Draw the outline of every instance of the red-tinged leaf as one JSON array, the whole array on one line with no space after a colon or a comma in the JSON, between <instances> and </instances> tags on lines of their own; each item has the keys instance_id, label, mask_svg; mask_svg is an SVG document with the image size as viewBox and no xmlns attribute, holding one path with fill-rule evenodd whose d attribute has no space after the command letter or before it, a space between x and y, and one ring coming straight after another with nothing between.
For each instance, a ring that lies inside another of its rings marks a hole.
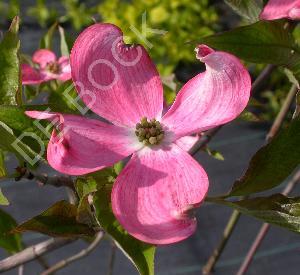
<instances>
[{"instance_id":1,"label":"red-tinged leaf","mask_svg":"<svg viewBox=\"0 0 300 275\"><path fill-rule=\"evenodd\" d=\"M0 246L8 252L11 253L15 253L23 249L22 248L21 236L19 233L11 234L10 232L16 225L16 221L9 214L4 211L0 209Z\"/></svg>"},{"instance_id":2,"label":"red-tinged leaf","mask_svg":"<svg viewBox=\"0 0 300 275\"><path fill-rule=\"evenodd\" d=\"M16 227L13 231L15 232L34 231L56 237L79 237L92 236L96 233L94 230L85 224L81 223L78 223L76 219L77 215L77 207L65 201L61 201L56 203L45 211L40 214L25 222Z\"/></svg>"}]
</instances>

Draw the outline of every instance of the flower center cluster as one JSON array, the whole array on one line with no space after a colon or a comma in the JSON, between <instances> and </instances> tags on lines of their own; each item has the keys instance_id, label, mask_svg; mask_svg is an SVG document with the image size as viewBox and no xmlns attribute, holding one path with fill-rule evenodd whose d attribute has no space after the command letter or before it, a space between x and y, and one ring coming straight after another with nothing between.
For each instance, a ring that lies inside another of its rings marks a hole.
<instances>
[{"instance_id":1,"label":"flower center cluster","mask_svg":"<svg viewBox=\"0 0 300 275\"><path fill-rule=\"evenodd\" d=\"M60 67L58 63L56 62L51 62L49 63L48 63L46 67L47 71L48 71L54 74L58 74L60 71Z\"/></svg>"},{"instance_id":2,"label":"flower center cluster","mask_svg":"<svg viewBox=\"0 0 300 275\"><path fill-rule=\"evenodd\" d=\"M138 140L144 144L145 145L155 145L160 144L164 137L164 132L160 123L160 122L155 119L151 119L149 122L146 117L141 118L141 122L136 124L136 129L135 133L138 138Z\"/></svg>"}]
</instances>

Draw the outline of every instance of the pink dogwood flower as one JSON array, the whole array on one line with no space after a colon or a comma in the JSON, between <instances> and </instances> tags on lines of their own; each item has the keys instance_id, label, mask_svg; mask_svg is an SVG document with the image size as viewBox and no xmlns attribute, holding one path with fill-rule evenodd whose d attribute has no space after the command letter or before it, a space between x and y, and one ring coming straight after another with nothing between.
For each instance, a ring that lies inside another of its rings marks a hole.
<instances>
[{"instance_id":1,"label":"pink dogwood flower","mask_svg":"<svg viewBox=\"0 0 300 275\"><path fill-rule=\"evenodd\" d=\"M196 133L198 134L192 135L184 136L180 138L176 141L176 144L184 150L187 151L191 150L196 143L201 139L201 133ZM164 100L163 105L163 107L162 116L167 113L168 110L170 109L171 105L167 104Z\"/></svg>"},{"instance_id":2,"label":"pink dogwood flower","mask_svg":"<svg viewBox=\"0 0 300 275\"><path fill-rule=\"evenodd\" d=\"M141 45L133 46L124 44L122 31L114 25L105 23L91 25L79 35L73 47L70 58L72 78L83 101L97 114L111 123L74 115L33 111L25 112L29 117L50 120L59 120L59 135L54 128L47 150L47 158L50 165L60 172L72 175L87 174L111 165L131 155L131 158L114 183L111 198L114 215L126 230L137 239L154 244L169 244L185 239L195 232L197 222L191 211L203 201L207 193L209 184L208 177L202 166L190 156L178 142L180 138L207 130L230 121L237 117L247 105L250 96L251 80L248 72L237 58L230 54L214 50L204 45L199 45L196 50L198 59L206 64L206 71L197 75L186 83L178 94L172 107L162 117L163 105L163 87L158 73L147 52Z\"/></svg>"},{"instance_id":3,"label":"pink dogwood flower","mask_svg":"<svg viewBox=\"0 0 300 275\"><path fill-rule=\"evenodd\" d=\"M273 20L282 18L286 18L294 20L299 20L300 18L300 0L269 0L265 7L260 15L260 19L267 20Z\"/></svg>"},{"instance_id":4,"label":"pink dogwood flower","mask_svg":"<svg viewBox=\"0 0 300 275\"><path fill-rule=\"evenodd\" d=\"M33 67L28 64L21 64L22 78L22 85L34 85L49 81L55 79L62 81L66 81L71 79L71 69L69 61L69 57L63 56L57 59L56 55L52 51L45 49L40 49L35 52L32 57L32 62L36 65Z\"/></svg>"}]
</instances>

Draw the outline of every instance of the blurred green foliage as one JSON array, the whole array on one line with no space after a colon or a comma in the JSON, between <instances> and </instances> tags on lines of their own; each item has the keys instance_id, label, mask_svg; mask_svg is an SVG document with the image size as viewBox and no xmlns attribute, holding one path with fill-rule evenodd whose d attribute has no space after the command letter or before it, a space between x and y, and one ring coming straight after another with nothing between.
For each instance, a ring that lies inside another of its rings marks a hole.
<instances>
[{"instance_id":1,"label":"blurred green foliage","mask_svg":"<svg viewBox=\"0 0 300 275\"><path fill-rule=\"evenodd\" d=\"M212 34L217 27L218 16L215 8L209 5L209 0L195 1L197 0L136 0L126 1L118 0L90 1L68 0L60 1L54 1L36 0L35 6L24 6L25 3L21 5L21 14L34 18L43 27L49 26L55 22L70 24L77 30L79 30L93 22L93 18L118 25L125 33L129 38L126 43L140 43L146 46L151 56L157 64L159 70L162 75L168 75L172 73L180 61L187 62L191 62L195 61L194 49L195 45L194 41L199 39L199 37ZM9 0L8 4L0 3L0 16L10 18L19 13L21 1L16 0ZM164 34L158 34L150 30L155 29L167 32ZM146 20L145 25L142 24L143 20L143 15ZM144 37L138 37L137 32L141 33ZM143 32L143 26L149 31Z\"/></svg>"},{"instance_id":2,"label":"blurred green foliage","mask_svg":"<svg viewBox=\"0 0 300 275\"><path fill-rule=\"evenodd\" d=\"M18 0L11 0L7 2L7 3L3 1L0 2L0 16L3 18L11 20L15 17L14 16L18 15L20 11L20 1Z\"/></svg>"},{"instance_id":3,"label":"blurred green foliage","mask_svg":"<svg viewBox=\"0 0 300 275\"><path fill-rule=\"evenodd\" d=\"M119 0L106 0L98 6L98 12L102 17L103 21L113 23L117 25L124 31L126 36L130 37L130 40L125 42L133 42L140 43L147 47L151 56L155 61L161 74L166 75L171 74L179 61L195 61L194 49L195 47L195 42L199 37L211 34L216 26L218 18L216 11L212 6L209 6L208 0L199 1L183 0L134 0L126 2ZM146 18L146 22L145 26L149 29L156 29L168 32L164 34L160 35L150 30L143 33L149 42L145 43L144 38L139 38L132 29L136 29L142 33L142 29L143 13Z\"/></svg>"}]
</instances>

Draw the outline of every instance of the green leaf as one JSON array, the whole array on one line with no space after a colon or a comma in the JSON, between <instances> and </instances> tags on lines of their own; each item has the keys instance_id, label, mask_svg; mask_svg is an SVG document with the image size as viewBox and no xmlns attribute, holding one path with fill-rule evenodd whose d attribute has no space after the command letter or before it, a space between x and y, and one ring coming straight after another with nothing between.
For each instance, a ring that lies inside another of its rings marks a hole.
<instances>
[{"instance_id":1,"label":"green leaf","mask_svg":"<svg viewBox=\"0 0 300 275\"><path fill-rule=\"evenodd\" d=\"M4 151L0 149L0 179L7 176L7 171L5 165L5 156Z\"/></svg>"},{"instance_id":2,"label":"green leaf","mask_svg":"<svg viewBox=\"0 0 300 275\"><path fill-rule=\"evenodd\" d=\"M103 169L93 173L89 174L84 177L80 177L76 179L75 186L76 192L79 198L79 201L77 217L77 221L87 224L91 226L98 226L96 219L91 210L91 206L89 202L89 194L93 194L107 184L110 184L115 179L116 173L114 168L109 167L104 169Z\"/></svg>"},{"instance_id":3,"label":"green leaf","mask_svg":"<svg viewBox=\"0 0 300 275\"><path fill-rule=\"evenodd\" d=\"M300 76L300 50L293 37L291 31L288 30L286 21L282 20L276 20L274 21L260 21L254 24L237 28L229 31L206 37L200 39L200 42L223 51L229 52L247 61L255 63L265 63L285 66L291 70L298 79Z\"/></svg>"},{"instance_id":4,"label":"green leaf","mask_svg":"<svg viewBox=\"0 0 300 275\"><path fill-rule=\"evenodd\" d=\"M109 184L113 183L118 174L117 172L119 168L120 169L122 168L118 167L117 163L112 167L108 167L95 172L91 173L87 175L88 179L90 177L94 179L97 183L97 190L98 190L104 186L105 184Z\"/></svg>"},{"instance_id":5,"label":"green leaf","mask_svg":"<svg viewBox=\"0 0 300 275\"><path fill-rule=\"evenodd\" d=\"M68 43L67 45L64 29L60 26L58 26L58 28L60 36L60 46L61 56L69 56L69 52Z\"/></svg>"},{"instance_id":6,"label":"green leaf","mask_svg":"<svg viewBox=\"0 0 300 275\"><path fill-rule=\"evenodd\" d=\"M78 223L76 219L77 215L77 207L65 201L61 201L56 203L52 206L40 214L25 222L21 224L14 229L14 232L34 231L46 234L51 236L58 237L79 237L92 236L96 233L94 230L85 224L81 223Z\"/></svg>"},{"instance_id":7,"label":"green leaf","mask_svg":"<svg viewBox=\"0 0 300 275\"><path fill-rule=\"evenodd\" d=\"M117 175L113 167L107 167L107 168L99 170L99 171L88 174L86 176L77 178L75 183L75 187L77 194L79 197L81 199L88 195L97 191L107 184L110 184Z\"/></svg>"},{"instance_id":8,"label":"green leaf","mask_svg":"<svg viewBox=\"0 0 300 275\"><path fill-rule=\"evenodd\" d=\"M249 111L245 110L239 115L238 119L241 120L251 122L259 122L260 120L260 118L253 113Z\"/></svg>"},{"instance_id":9,"label":"green leaf","mask_svg":"<svg viewBox=\"0 0 300 275\"><path fill-rule=\"evenodd\" d=\"M35 110L46 109L45 107L41 106L24 106L20 107L12 106L8 106L2 105L0 108L0 122L3 123L8 127L9 127L12 133L11 140L10 144L8 144L4 141L0 139L0 149L2 142L2 148L7 150L11 152L17 152L17 156L20 157L30 163L23 155L22 149L27 155L30 159L34 159L39 154L38 158L42 158L46 149L46 144L50 136L50 132L48 133L45 129L47 124L41 120L36 126L36 121L32 119L25 115L25 110L32 108ZM24 146L30 148L29 152L27 149L24 151ZM14 143L15 146L7 146L13 144L13 140L17 142ZM18 150L20 145L22 150ZM17 139L21 140L19 143ZM3 148L4 144L6 148Z\"/></svg>"},{"instance_id":10,"label":"green leaf","mask_svg":"<svg viewBox=\"0 0 300 275\"><path fill-rule=\"evenodd\" d=\"M251 22L254 22L259 20L259 15L263 7L263 1L261 0L225 0L225 3L229 5L234 11Z\"/></svg>"},{"instance_id":11,"label":"green leaf","mask_svg":"<svg viewBox=\"0 0 300 275\"><path fill-rule=\"evenodd\" d=\"M239 196L252 194L274 188L283 182L293 171L300 163L300 148L299 144L300 138L300 117L294 119L288 127L280 131L278 135L273 138L270 142L259 150L252 158L248 168L243 177L235 182L230 193L226 196Z\"/></svg>"},{"instance_id":12,"label":"green leaf","mask_svg":"<svg viewBox=\"0 0 300 275\"><path fill-rule=\"evenodd\" d=\"M73 83L71 80L63 83L54 91L52 91L49 97L48 102L51 107L51 111L62 112L72 113L81 114L79 113L85 114L89 108L85 107L77 93Z\"/></svg>"},{"instance_id":13,"label":"green leaf","mask_svg":"<svg viewBox=\"0 0 300 275\"><path fill-rule=\"evenodd\" d=\"M111 167L107 168L77 179L75 185L76 191L80 199L77 216L77 221L87 224L91 226L96 226L95 220L88 201L88 195L93 193L93 199L97 218L100 224L103 228L115 241L124 253L133 263L142 275L150 275L154 274L154 256L155 250L154 246L143 243L132 237L123 229L114 216L110 206L110 196L112 184L115 178L122 168L123 164L121 163Z\"/></svg>"},{"instance_id":14,"label":"green leaf","mask_svg":"<svg viewBox=\"0 0 300 275\"><path fill-rule=\"evenodd\" d=\"M16 222L9 214L4 211L0 209L0 247L4 248L7 252L11 253L15 253L21 251L22 249L21 235L17 233L13 234L10 231L16 226Z\"/></svg>"},{"instance_id":15,"label":"green leaf","mask_svg":"<svg viewBox=\"0 0 300 275\"><path fill-rule=\"evenodd\" d=\"M219 151L210 149L209 147L205 147L205 150L208 154L209 155L218 160L224 161L224 157Z\"/></svg>"},{"instance_id":16,"label":"green leaf","mask_svg":"<svg viewBox=\"0 0 300 275\"><path fill-rule=\"evenodd\" d=\"M55 32L58 25L58 24L56 21L49 29L45 35L43 37L40 42L40 49L47 49L52 50L53 46L53 37Z\"/></svg>"},{"instance_id":17,"label":"green leaf","mask_svg":"<svg viewBox=\"0 0 300 275\"><path fill-rule=\"evenodd\" d=\"M0 137L1 135L0 144L0 149L4 150L5 151L14 152L16 155L20 160L26 160L29 164L34 165L38 160L42 158L42 154L45 149L43 146L43 149L40 155L38 155L27 145L20 139L15 136L11 128L10 128L4 123L0 121ZM31 133L31 137L33 137L38 138L32 134L34 133Z\"/></svg>"},{"instance_id":18,"label":"green leaf","mask_svg":"<svg viewBox=\"0 0 300 275\"><path fill-rule=\"evenodd\" d=\"M116 165L115 163L113 167L115 174L116 172L116 176L120 174L120 173L124 167L124 163L121 161L117 162Z\"/></svg>"},{"instance_id":19,"label":"green leaf","mask_svg":"<svg viewBox=\"0 0 300 275\"><path fill-rule=\"evenodd\" d=\"M89 200L89 195L94 193L104 185L108 182L109 177L111 177L113 173L113 169L109 168L106 168L91 174L84 177L80 177L76 179L75 186L76 192L79 198L79 202L77 212L77 221L83 223L88 224L89 226L98 227L97 221L94 215L91 210L91 206ZM95 178L97 178L97 183L95 179Z\"/></svg>"},{"instance_id":20,"label":"green leaf","mask_svg":"<svg viewBox=\"0 0 300 275\"><path fill-rule=\"evenodd\" d=\"M123 252L131 261L135 266L141 275L154 275L154 261L155 247L148 244L142 242L136 239L131 236L123 229L114 216L110 205L110 201L111 185L108 185L101 188L94 196L94 205L95 203L97 217L101 225L108 234L114 239L118 246Z\"/></svg>"},{"instance_id":21,"label":"green leaf","mask_svg":"<svg viewBox=\"0 0 300 275\"><path fill-rule=\"evenodd\" d=\"M13 130L16 135L19 135L24 132L32 132L46 140L45 136L35 124L33 119L24 114L27 109L28 110L34 109L35 110L46 109L45 107L41 106L40 107L36 105L32 106L25 106L19 107L13 106L1 105L0 108L0 121L1 121L7 125Z\"/></svg>"},{"instance_id":22,"label":"green leaf","mask_svg":"<svg viewBox=\"0 0 300 275\"><path fill-rule=\"evenodd\" d=\"M78 195L80 199L91 193L95 192L99 189L96 187L98 187L97 183L92 177L89 177L85 178L77 178L76 182L75 183L75 188Z\"/></svg>"},{"instance_id":23,"label":"green leaf","mask_svg":"<svg viewBox=\"0 0 300 275\"><path fill-rule=\"evenodd\" d=\"M235 202L231 202L217 199L211 201L217 203L224 205L234 208L244 214L252 216L257 218L265 222L279 226L295 232L300 233L300 197L293 198L289 198L281 194L275 194L269 197L263 197L250 199L246 199L239 201Z\"/></svg>"},{"instance_id":24,"label":"green leaf","mask_svg":"<svg viewBox=\"0 0 300 275\"><path fill-rule=\"evenodd\" d=\"M84 196L86 197L81 198L79 204L78 204L76 220L80 223L86 224L90 227L94 227L94 229L97 225L97 224L91 209L91 204L90 206L88 195Z\"/></svg>"},{"instance_id":25,"label":"green leaf","mask_svg":"<svg viewBox=\"0 0 300 275\"><path fill-rule=\"evenodd\" d=\"M0 44L0 105L6 104L9 105L21 105L21 94L20 71L19 51L20 45L20 41L18 37L19 23L19 18L15 17L11 24L9 30L5 33L3 38Z\"/></svg>"},{"instance_id":26,"label":"green leaf","mask_svg":"<svg viewBox=\"0 0 300 275\"><path fill-rule=\"evenodd\" d=\"M0 189L0 205L5 205L5 206L9 205L9 202L2 192L1 187Z\"/></svg>"}]
</instances>

